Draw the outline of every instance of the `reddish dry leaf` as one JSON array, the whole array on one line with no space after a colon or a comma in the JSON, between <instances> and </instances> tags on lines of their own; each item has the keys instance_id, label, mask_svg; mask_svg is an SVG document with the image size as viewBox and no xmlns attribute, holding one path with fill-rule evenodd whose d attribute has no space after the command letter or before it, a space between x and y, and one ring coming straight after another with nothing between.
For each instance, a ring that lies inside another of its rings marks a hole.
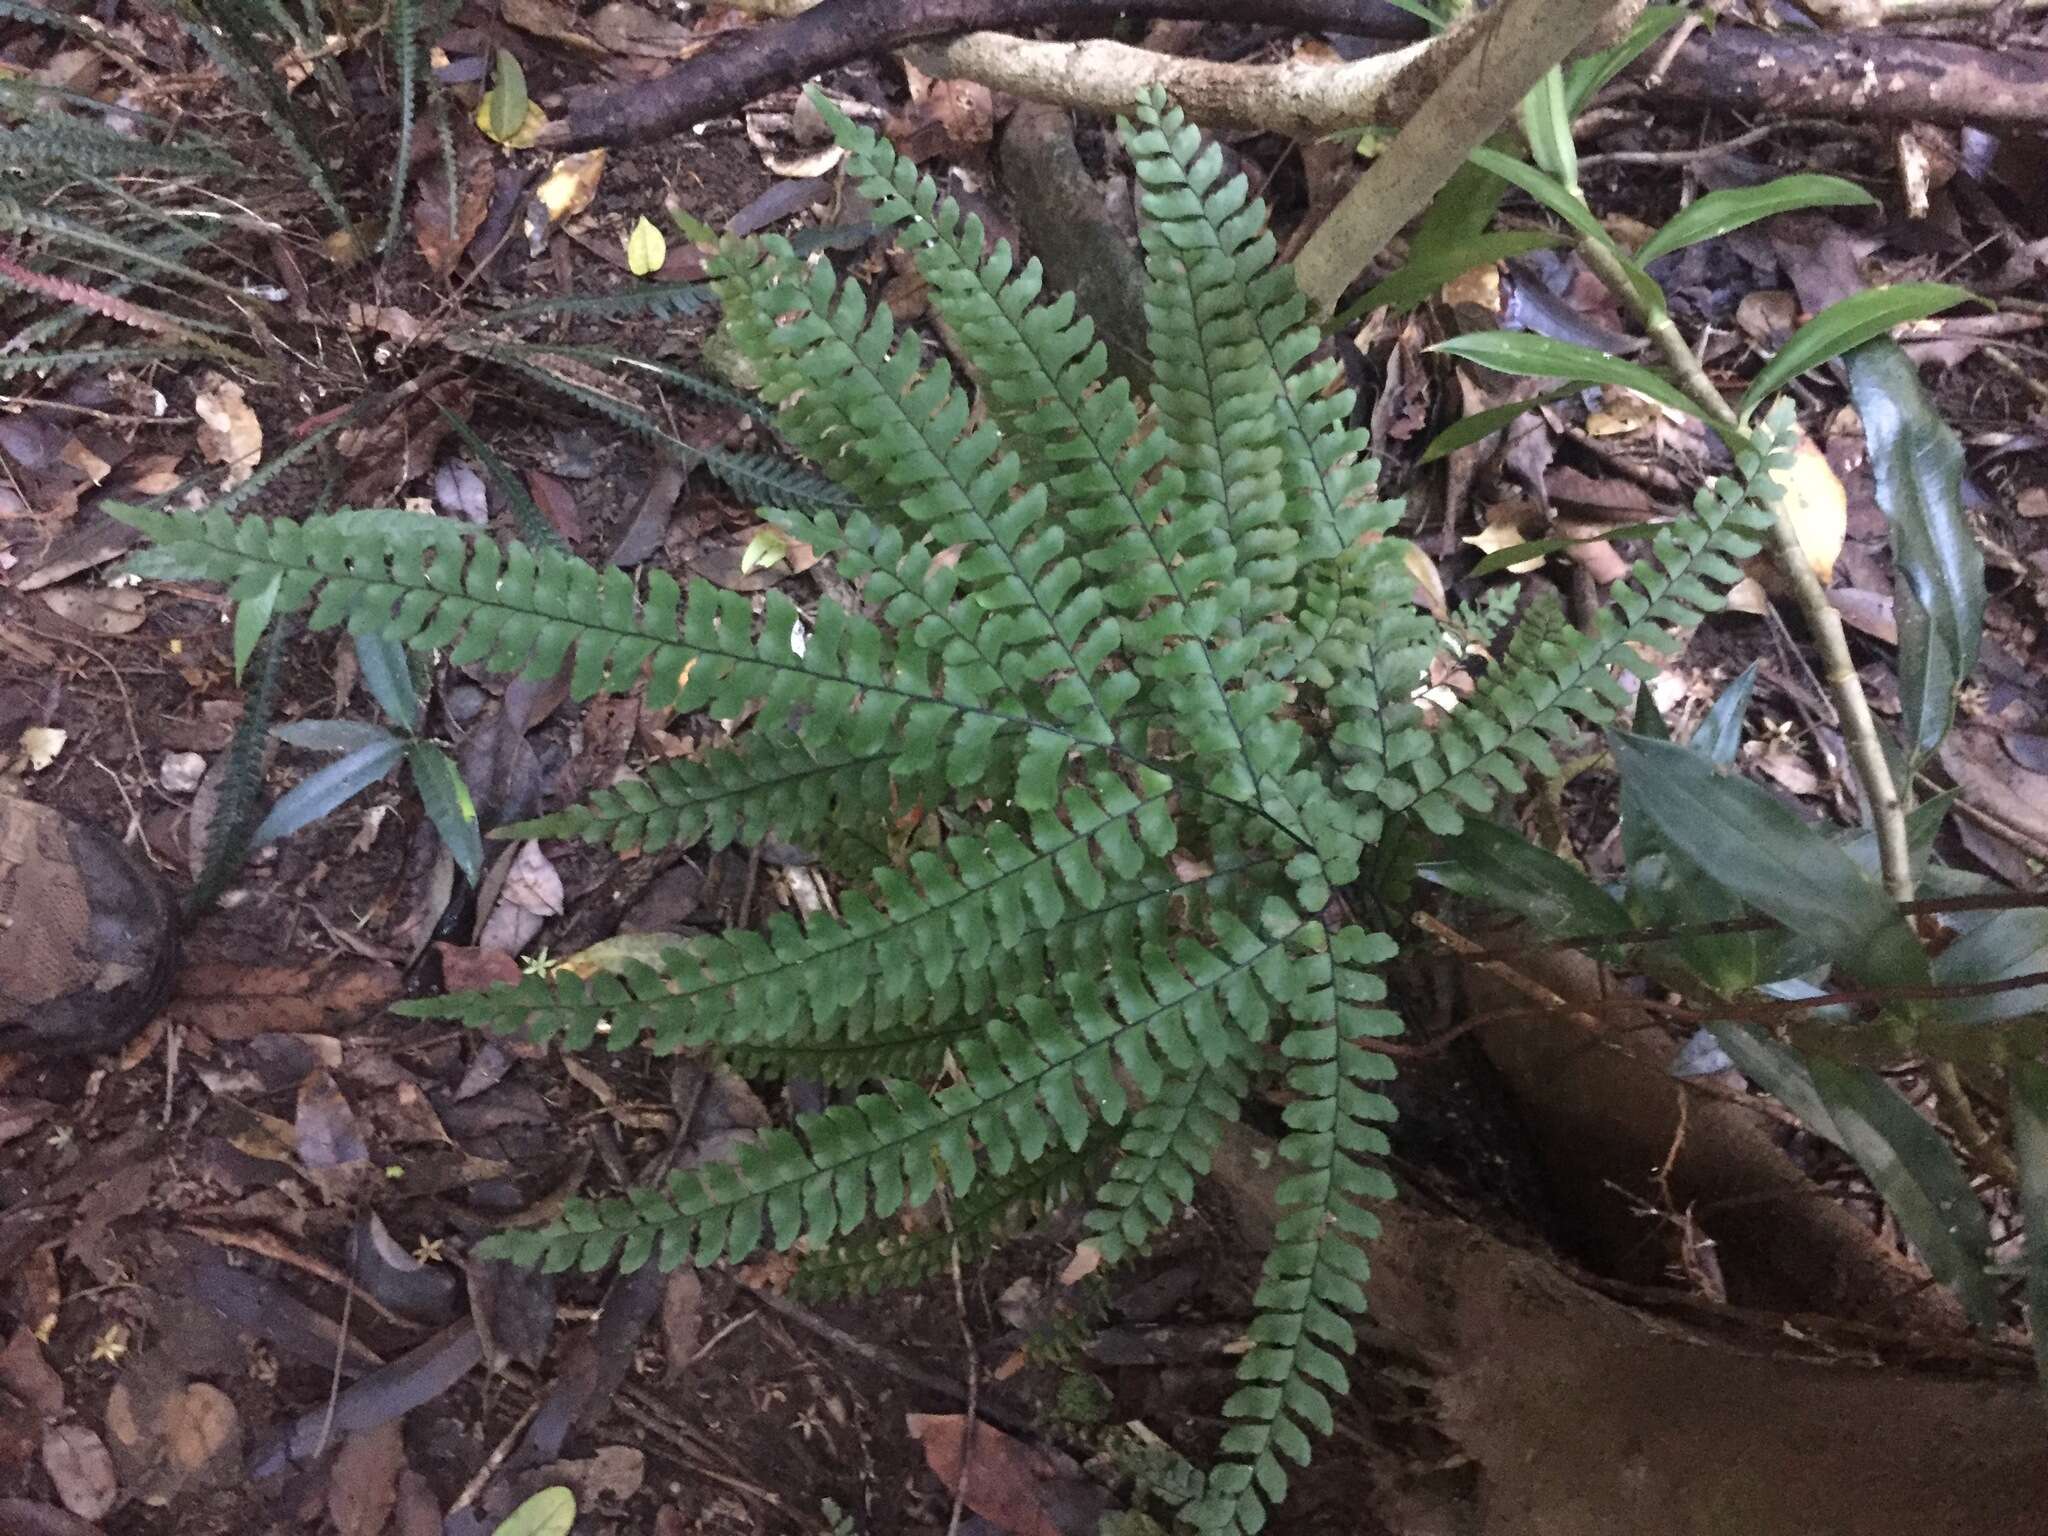
<instances>
[{"instance_id":1,"label":"reddish dry leaf","mask_svg":"<svg viewBox=\"0 0 2048 1536\"><path fill-rule=\"evenodd\" d=\"M437 942L435 946L442 963L444 987L449 991L468 991L518 983L522 975L518 960L509 953Z\"/></svg>"},{"instance_id":2,"label":"reddish dry leaf","mask_svg":"<svg viewBox=\"0 0 2048 1536\"><path fill-rule=\"evenodd\" d=\"M1061 1473L1044 1453L983 1422L975 1426L970 1456L966 1446L968 1421L964 1415L926 1415L906 1414L907 1433L921 1443L930 1469L952 1493L960 1490L964 1461L967 1469L965 1506L1011 1536L1068 1536L1047 1507L1047 1492Z\"/></svg>"},{"instance_id":3,"label":"reddish dry leaf","mask_svg":"<svg viewBox=\"0 0 2048 1536\"><path fill-rule=\"evenodd\" d=\"M661 1317L667 1365L665 1379L672 1382L690 1362L698 1348L702 1333L703 1287L695 1269L687 1266L671 1272L666 1282L661 1307Z\"/></svg>"},{"instance_id":4,"label":"reddish dry leaf","mask_svg":"<svg viewBox=\"0 0 2048 1536\"><path fill-rule=\"evenodd\" d=\"M46 1432L42 1446L42 1462L65 1508L83 1520L98 1520L112 1509L119 1491L110 1454L101 1438L86 1426L74 1423L54 1426Z\"/></svg>"},{"instance_id":5,"label":"reddish dry leaf","mask_svg":"<svg viewBox=\"0 0 2048 1536\"><path fill-rule=\"evenodd\" d=\"M243 1432L237 1409L223 1391L205 1382L195 1382L170 1395L163 1406L161 1421L162 1437L172 1463L183 1472L193 1473L223 1461L239 1461Z\"/></svg>"},{"instance_id":6,"label":"reddish dry leaf","mask_svg":"<svg viewBox=\"0 0 2048 1536\"><path fill-rule=\"evenodd\" d=\"M43 1354L42 1346L27 1326L18 1329L0 1354L0 1385L47 1421L62 1417L65 1406L65 1389L62 1379Z\"/></svg>"},{"instance_id":7,"label":"reddish dry leaf","mask_svg":"<svg viewBox=\"0 0 2048 1536\"><path fill-rule=\"evenodd\" d=\"M182 969L164 1015L166 1021L200 1030L218 1040L246 1040L265 1033L339 1033L401 995L404 979L395 964L351 958L313 965L244 966L226 963L203 963Z\"/></svg>"},{"instance_id":8,"label":"reddish dry leaf","mask_svg":"<svg viewBox=\"0 0 2048 1536\"><path fill-rule=\"evenodd\" d=\"M525 473L529 491L536 505L562 538L573 546L580 544L586 535L585 522L573 494L565 484L555 477L536 469L528 469Z\"/></svg>"},{"instance_id":9,"label":"reddish dry leaf","mask_svg":"<svg viewBox=\"0 0 2048 1536\"><path fill-rule=\"evenodd\" d=\"M399 1422L395 1419L347 1436L331 1468L326 1508L340 1536L379 1536L398 1501L397 1482L406 1457Z\"/></svg>"},{"instance_id":10,"label":"reddish dry leaf","mask_svg":"<svg viewBox=\"0 0 2048 1536\"><path fill-rule=\"evenodd\" d=\"M426 1480L408 1467L400 1472L397 1483L397 1496L392 1522L392 1536L442 1536L443 1518L439 1502Z\"/></svg>"},{"instance_id":11,"label":"reddish dry leaf","mask_svg":"<svg viewBox=\"0 0 2048 1536\"><path fill-rule=\"evenodd\" d=\"M448 278L488 214L494 180L492 156L477 134L464 122L459 130L463 136L456 205L451 225L447 178L438 158L421 178L411 211L417 247L437 278Z\"/></svg>"}]
</instances>

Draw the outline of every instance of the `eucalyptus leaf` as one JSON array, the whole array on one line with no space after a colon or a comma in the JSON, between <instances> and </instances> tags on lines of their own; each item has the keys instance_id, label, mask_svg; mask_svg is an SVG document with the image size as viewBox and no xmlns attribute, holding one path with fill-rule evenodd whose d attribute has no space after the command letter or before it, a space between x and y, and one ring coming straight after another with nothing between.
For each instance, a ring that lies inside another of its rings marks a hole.
<instances>
[{"instance_id":1,"label":"eucalyptus leaf","mask_svg":"<svg viewBox=\"0 0 2048 1536\"><path fill-rule=\"evenodd\" d=\"M1969 1319L1981 1329L1997 1326L1998 1298L1986 1271L1991 1236L1984 1210L1945 1138L1895 1090L1872 1069L1816 1058L1808 1064L1814 1086L1835 1124L1842 1144L1885 1200L1902 1230L1935 1276L1955 1290Z\"/></svg>"},{"instance_id":2,"label":"eucalyptus leaf","mask_svg":"<svg viewBox=\"0 0 2048 1536\"><path fill-rule=\"evenodd\" d=\"M1651 820L1660 839L1746 904L1814 943L1855 979L1872 986L1925 985L1929 976L1926 954L1885 891L1839 847L1756 784L1718 772L1707 758L1686 748L1623 732L1610 734L1624 784L1637 791L1632 805Z\"/></svg>"},{"instance_id":3,"label":"eucalyptus leaf","mask_svg":"<svg viewBox=\"0 0 2048 1536\"><path fill-rule=\"evenodd\" d=\"M474 886L480 878L483 855L478 816L471 793L458 768L448 754L432 742L415 740L404 749L426 812L461 871Z\"/></svg>"},{"instance_id":4,"label":"eucalyptus leaf","mask_svg":"<svg viewBox=\"0 0 2048 1536\"><path fill-rule=\"evenodd\" d=\"M1962 505L1963 454L1955 434L1940 417L1920 382L1916 367L1895 342L1880 338L1853 349L1845 359L1851 396L1863 423L1879 505L1890 526L1897 579L1895 595L1903 724L1915 756L1924 757L1938 749L1953 720L1955 692L1975 668L1986 600L1984 560Z\"/></svg>"},{"instance_id":5,"label":"eucalyptus leaf","mask_svg":"<svg viewBox=\"0 0 2048 1536\"><path fill-rule=\"evenodd\" d=\"M1593 349L1529 333L1493 331L1451 338L1431 348L1508 374L1569 379L1585 383L1607 384L1632 389L1659 403L1695 416L1699 409L1674 383L1644 367Z\"/></svg>"},{"instance_id":6,"label":"eucalyptus leaf","mask_svg":"<svg viewBox=\"0 0 2048 1536\"><path fill-rule=\"evenodd\" d=\"M1645 265L1665 255L1782 213L1813 207L1874 205L1877 200L1857 184L1829 175L1804 173L1781 177L1758 186L1722 189L1703 195L1668 221L1637 251L1637 259Z\"/></svg>"},{"instance_id":7,"label":"eucalyptus leaf","mask_svg":"<svg viewBox=\"0 0 2048 1536\"><path fill-rule=\"evenodd\" d=\"M367 788L389 775L405 754L405 744L395 739L369 742L319 770L281 796L250 837L254 847L288 835L329 814Z\"/></svg>"},{"instance_id":8,"label":"eucalyptus leaf","mask_svg":"<svg viewBox=\"0 0 2048 1536\"><path fill-rule=\"evenodd\" d=\"M1917 282L1870 289L1830 305L1792 335L1751 384L1741 403L1741 414L1747 417L1762 401L1796 377L1826 363L1896 327L1975 300L1968 291L1950 284Z\"/></svg>"}]
</instances>

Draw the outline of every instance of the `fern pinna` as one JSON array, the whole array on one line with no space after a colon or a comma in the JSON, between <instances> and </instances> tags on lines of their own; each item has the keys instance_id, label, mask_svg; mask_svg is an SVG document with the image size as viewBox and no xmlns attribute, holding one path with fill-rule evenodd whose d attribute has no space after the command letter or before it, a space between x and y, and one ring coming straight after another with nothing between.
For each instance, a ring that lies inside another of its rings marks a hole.
<instances>
[{"instance_id":1,"label":"fern pinna","mask_svg":"<svg viewBox=\"0 0 2048 1536\"><path fill-rule=\"evenodd\" d=\"M842 851L914 806L941 817L942 840L883 868L846 868L838 912L675 943L656 962L564 967L505 988L408 1004L407 1011L587 1045L716 1050L753 1072L824 1079L842 1101L763 1136L735 1161L566 1211L554 1226L494 1239L494 1252L554 1268L702 1264L803 1245L852 1283L928 1274L932 1245L890 1236L894 1216L949 1190L958 1231L993 1230L1021 1204L1089 1191L1091 1241L1111 1260L1141 1247L1186 1205L1253 1082L1277 1067L1287 1090L1280 1211L1218 1466L1197 1508L1211 1529L1256 1531L1342 1392L1385 1175L1388 1059L1373 1043L1399 1030L1376 972L1395 946L1351 922L1342 892L1395 815L1447 832L1548 758L1546 743L1623 702L1618 677L1713 607L1762 525L1783 419L1757 429L1754 452L1667 529L1589 633L1539 608L1449 722L1430 730L1413 698L1442 635L1419 611L1353 414L1255 202L1176 110L1154 95L1122 129L1140 178L1156 391L1144 412L1075 308L897 156L820 99L867 197L914 257L975 375L978 397L861 292L775 238L724 241L709 269L731 338L757 371L782 433L847 494L769 516L860 585L862 606L795 604L591 567L556 549L474 542L449 522L379 511L273 522L173 512L136 517L155 542L140 568L274 592L276 609L534 677L568 666L576 695L644 688L648 707L752 718L743 736L699 762L671 761L516 832L627 848L782 839Z\"/></svg>"}]
</instances>

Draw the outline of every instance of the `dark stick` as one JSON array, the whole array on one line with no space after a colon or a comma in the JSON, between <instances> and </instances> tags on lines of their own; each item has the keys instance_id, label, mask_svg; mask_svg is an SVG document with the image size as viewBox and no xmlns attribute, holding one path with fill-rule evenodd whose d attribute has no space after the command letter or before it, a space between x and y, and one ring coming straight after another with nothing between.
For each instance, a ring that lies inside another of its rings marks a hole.
<instances>
[{"instance_id":1,"label":"dark stick","mask_svg":"<svg viewBox=\"0 0 2048 1536\"><path fill-rule=\"evenodd\" d=\"M615 90L572 108L566 119L543 134L542 143L562 149L652 143L707 120L734 112L760 97L860 57L884 53L907 44L977 30L1010 30L1050 23L1099 32L1123 16L1243 22L1302 30L1326 29L1377 36L1420 37L1421 23L1379 0L1219 0L828 0L786 21L745 32L729 47L708 49L653 80Z\"/></svg>"}]
</instances>

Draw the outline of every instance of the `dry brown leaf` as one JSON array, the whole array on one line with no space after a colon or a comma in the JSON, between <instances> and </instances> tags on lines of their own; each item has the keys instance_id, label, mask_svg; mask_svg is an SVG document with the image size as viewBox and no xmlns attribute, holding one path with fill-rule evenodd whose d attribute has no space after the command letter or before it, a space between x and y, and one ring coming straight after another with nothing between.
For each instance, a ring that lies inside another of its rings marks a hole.
<instances>
[{"instance_id":1,"label":"dry brown leaf","mask_svg":"<svg viewBox=\"0 0 2048 1536\"><path fill-rule=\"evenodd\" d=\"M81 1423L53 1425L44 1435L41 1450L42 1463L65 1509L84 1520L96 1521L111 1510L119 1492L110 1452L99 1436Z\"/></svg>"},{"instance_id":2,"label":"dry brown leaf","mask_svg":"<svg viewBox=\"0 0 2048 1536\"><path fill-rule=\"evenodd\" d=\"M1415 581L1418 595L1430 613L1440 619L1447 619L1449 614L1447 593L1438 566L1419 545L1411 541L1405 544L1402 553L1404 565Z\"/></svg>"},{"instance_id":3,"label":"dry brown leaf","mask_svg":"<svg viewBox=\"0 0 2048 1536\"><path fill-rule=\"evenodd\" d=\"M930 1415L906 1414L906 1431L921 1444L930 1469L950 1491L960 1492L965 1469L964 1506L1011 1536L1067 1536L1048 1508L1048 1495L1063 1478L1059 1469L1045 1452L1019 1441L985 1422L974 1423L971 1448L968 1443L969 1420L963 1415Z\"/></svg>"},{"instance_id":4,"label":"dry brown leaf","mask_svg":"<svg viewBox=\"0 0 2048 1536\"><path fill-rule=\"evenodd\" d=\"M263 452L262 426L245 400L241 386L211 371L204 376L193 406L203 425L196 436L199 450L209 461L227 466L223 489L232 489L247 480L256 468Z\"/></svg>"},{"instance_id":5,"label":"dry brown leaf","mask_svg":"<svg viewBox=\"0 0 2048 1536\"><path fill-rule=\"evenodd\" d=\"M502 0L500 14L505 22L527 33L564 44L588 53L606 51L583 31L575 9L556 0Z\"/></svg>"},{"instance_id":6,"label":"dry brown leaf","mask_svg":"<svg viewBox=\"0 0 2048 1536\"><path fill-rule=\"evenodd\" d=\"M932 78L905 60L906 82L909 88L910 106L905 112L888 120L886 133L901 153L916 163L941 156L954 160L983 152L993 137L996 115L995 97L988 87L972 81Z\"/></svg>"},{"instance_id":7,"label":"dry brown leaf","mask_svg":"<svg viewBox=\"0 0 2048 1536\"><path fill-rule=\"evenodd\" d=\"M2030 519L2048 518L2048 487L2030 487L2020 493L2016 499L2015 508L2020 517Z\"/></svg>"},{"instance_id":8,"label":"dry brown leaf","mask_svg":"<svg viewBox=\"0 0 2048 1536\"><path fill-rule=\"evenodd\" d=\"M1791 521L1816 577L1825 586L1832 578L1835 563L1841 552L1847 528L1847 492L1821 449L1802 433L1795 447L1790 468L1772 472L1772 478L1785 489L1779 507Z\"/></svg>"},{"instance_id":9,"label":"dry brown leaf","mask_svg":"<svg viewBox=\"0 0 2048 1536\"><path fill-rule=\"evenodd\" d=\"M397 1502L397 1479L406 1459L399 1419L394 1418L372 1428L351 1433L344 1441L331 1469L326 1508L340 1536L380 1536Z\"/></svg>"},{"instance_id":10,"label":"dry brown leaf","mask_svg":"<svg viewBox=\"0 0 2048 1536\"><path fill-rule=\"evenodd\" d=\"M448 182L438 156L420 181L411 212L415 242L436 278L447 280L488 214L494 180L493 165L488 147L465 132L459 169L456 205L451 227Z\"/></svg>"},{"instance_id":11,"label":"dry brown leaf","mask_svg":"<svg viewBox=\"0 0 2048 1536\"><path fill-rule=\"evenodd\" d=\"M670 1273L666 1281L661 1306L661 1317L666 1365L665 1380L674 1381L695 1356L702 1334L703 1286L695 1269L685 1265Z\"/></svg>"},{"instance_id":12,"label":"dry brown leaf","mask_svg":"<svg viewBox=\"0 0 2048 1536\"><path fill-rule=\"evenodd\" d=\"M65 1405L65 1390L62 1378L50 1364L33 1332L25 1325L16 1331L0 1354L0 1385L44 1419L53 1420L62 1416Z\"/></svg>"},{"instance_id":13,"label":"dry brown leaf","mask_svg":"<svg viewBox=\"0 0 2048 1536\"><path fill-rule=\"evenodd\" d=\"M1460 541L1490 555L1528 542L1532 536L1523 529L1533 520L1540 520L1540 511L1531 501L1516 499L1493 504L1486 509L1487 521L1480 533L1465 537ZM1543 562L1541 556L1509 565L1506 569L1513 574L1525 574L1540 568Z\"/></svg>"},{"instance_id":14,"label":"dry brown leaf","mask_svg":"<svg viewBox=\"0 0 2048 1536\"><path fill-rule=\"evenodd\" d=\"M396 965L369 960L343 959L315 965L242 966L224 962L192 964L179 972L174 994L163 1010L167 1023L179 1023L220 1040L248 1039L267 1032L346 1033L346 1027L401 995L404 980Z\"/></svg>"},{"instance_id":15,"label":"dry brown leaf","mask_svg":"<svg viewBox=\"0 0 2048 1536\"><path fill-rule=\"evenodd\" d=\"M41 594L43 602L56 615L83 630L102 635L129 634L145 622L144 593L137 587L64 586L46 589Z\"/></svg>"},{"instance_id":16,"label":"dry brown leaf","mask_svg":"<svg viewBox=\"0 0 2048 1536\"><path fill-rule=\"evenodd\" d=\"M168 1397L162 1411L161 1427L164 1443L173 1464L184 1472L196 1472L233 1452L234 1459L239 1459L242 1429L237 1409L224 1392L206 1382L193 1382Z\"/></svg>"},{"instance_id":17,"label":"dry brown leaf","mask_svg":"<svg viewBox=\"0 0 2048 1536\"><path fill-rule=\"evenodd\" d=\"M680 22L653 13L645 5L626 0L612 0L588 19L589 29L595 41L613 53L627 56L678 61L690 57L711 45L712 38L699 35Z\"/></svg>"},{"instance_id":18,"label":"dry brown leaf","mask_svg":"<svg viewBox=\"0 0 2048 1536\"><path fill-rule=\"evenodd\" d=\"M546 212L550 224L558 224L582 212L594 199L606 162L606 150L599 148L561 157L534 191L534 197Z\"/></svg>"}]
</instances>

